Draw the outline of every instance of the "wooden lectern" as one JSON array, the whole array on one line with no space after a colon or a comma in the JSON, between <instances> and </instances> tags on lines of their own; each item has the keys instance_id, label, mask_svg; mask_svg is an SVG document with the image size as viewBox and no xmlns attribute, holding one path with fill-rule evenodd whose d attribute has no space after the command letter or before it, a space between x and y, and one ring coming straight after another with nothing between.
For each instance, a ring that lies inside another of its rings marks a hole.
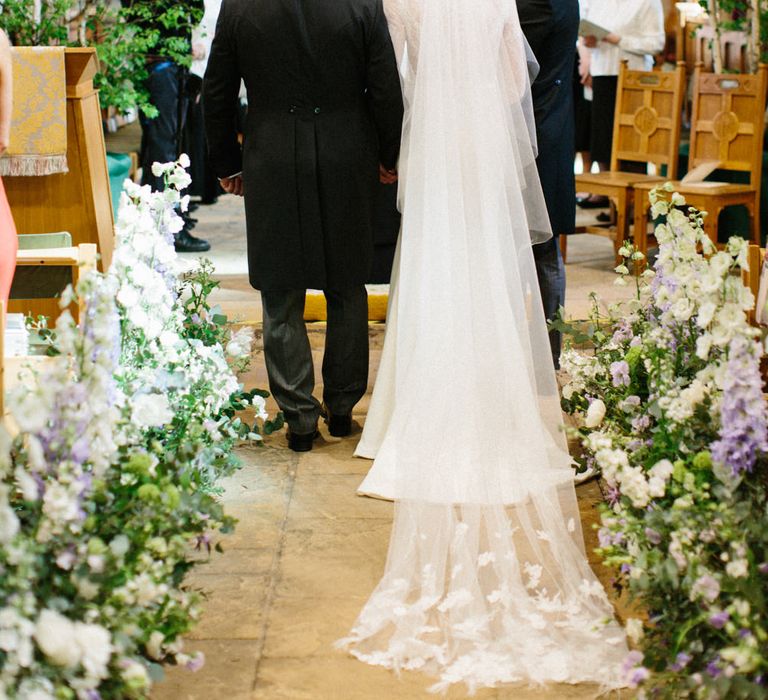
<instances>
[{"instance_id":1,"label":"wooden lectern","mask_svg":"<svg viewBox=\"0 0 768 700\"><path fill-rule=\"evenodd\" d=\"M65 52L67 103L67 154L69 173L35 177L7 177L3 180L17 229L20 234L47 233L66 231L72 235L72 245L96 244L100 256L99 269L104 270L110 266L114 243L114 223L101 115L98 94L93 85L93 78L98 68L96 50L92 48L71 48ZM14 301L9 304L9 311L49 315L54 320L59 314L57 302L28 302Z\"/></svg>"}]
</instances>

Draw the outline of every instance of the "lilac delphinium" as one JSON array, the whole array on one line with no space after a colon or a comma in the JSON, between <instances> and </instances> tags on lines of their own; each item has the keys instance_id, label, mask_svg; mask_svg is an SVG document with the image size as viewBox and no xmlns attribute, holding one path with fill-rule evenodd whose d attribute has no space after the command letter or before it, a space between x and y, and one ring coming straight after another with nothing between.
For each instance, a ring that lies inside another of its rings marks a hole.
<instances>
[{"instance_id":1,"label":"lilac delphinium","mask_svg":"<svg viewBox=\"0 0 768 700\"><path fill-rule=\"evenodd\" d=\"M762 382L755 342L739 337L732 343L723 390L720 439L712 444L711 450L714 461L726 467L733 476L739 476L746 472L751 472L760 453L768 452L768 414L762 392Z\"/></svg>"},{"instance_id":2,"label":"lilac delphinium","mask_svg":"<svg viewBox=\"0 0 768 700\"><path fill-rule=\"evenodd\" d=\"M630 382L630 369L628 363L625 361L619 361L611 364L610 370L612 381L614 387L629 386Z\"/></svg>"}]
</instances>

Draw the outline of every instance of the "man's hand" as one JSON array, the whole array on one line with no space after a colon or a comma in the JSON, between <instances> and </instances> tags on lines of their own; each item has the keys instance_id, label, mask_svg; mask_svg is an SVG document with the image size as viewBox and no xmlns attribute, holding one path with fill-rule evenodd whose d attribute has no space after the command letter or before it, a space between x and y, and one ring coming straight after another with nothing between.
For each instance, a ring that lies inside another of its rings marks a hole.
<instances>
[{"instance_id":1,"label":"man's hand","mask_svg":"<svg viewBox=\"0 0 768 700\"><path fill-rule=\"evenodd\" d=\"M610 33L604 37L603 41L616 45L620 44L621 37L614 33Z\"/></svg>"},{"instance_id":2,"label":"man's hand","mask_svg":"<svg viewBox=\"0 0 768 700\"><path fill-rule=\"evenodd\" d=\"M398 175L397 170L391 170L386 168L380 163L379 172L379 177L381 184L388 185L396 183L398 180Z\"/></svg>"},{"instance_id":3,"label":"man's hand","mask_svg":"<svg viewBox=\"0 0 768 700\"><path fill-rule=\"evenodd\" d=\"M243 196L243 180L241 175L237 175L232 177L220 179L220 183L225 192L239 196Z\"/></svg>"},{"instance_id":4,"label":"man's hand","mask_svg":"<svg viewBox=\"0 0 768 700\"><path fill-rule=\"evenodd\" d=\"M588 48L595 48L598 43L597 38L593 35L583 36L583 44Z\"/></svg>"},{"instance_id":5,"label":"man's hand","mask_svg":"<svg viewBox=\"0 0 768 700\"><path fill-rule=\"evenodd\" d=\"M194 60L201 61L205 59L207 55L206 45L200 42L197 42L192 44L192 56Z\"/></svg>"}]
</instances>

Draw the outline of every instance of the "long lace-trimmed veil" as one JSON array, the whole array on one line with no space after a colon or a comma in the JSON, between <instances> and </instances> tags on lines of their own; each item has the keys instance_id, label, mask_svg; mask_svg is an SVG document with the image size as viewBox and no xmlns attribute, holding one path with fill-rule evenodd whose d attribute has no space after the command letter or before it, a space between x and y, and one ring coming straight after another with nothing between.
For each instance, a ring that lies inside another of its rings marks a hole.
<instances>
[{"instance_id":1,"label":"long lace-trimmed veil","mask_svg":"<svg viewBox=\"0 0 768 700\"><path fill-rule=\"evenodd\" d=\"M395 519L385 573L343 645L362 661L395 669L419 669L438 677L436 692L463 681L471 688L518 682L596 682L603 686L616 686L627 646L605 593L587 563L531 245L552 237L535 166L535 136L530 88L531 53L521 31L514 0L384 0L401 69L406 106L400 192L403 222L382 367L360 450L376 457L372 472L386 474L386 495L396 500Z\"/></svg>"}]
</instances>

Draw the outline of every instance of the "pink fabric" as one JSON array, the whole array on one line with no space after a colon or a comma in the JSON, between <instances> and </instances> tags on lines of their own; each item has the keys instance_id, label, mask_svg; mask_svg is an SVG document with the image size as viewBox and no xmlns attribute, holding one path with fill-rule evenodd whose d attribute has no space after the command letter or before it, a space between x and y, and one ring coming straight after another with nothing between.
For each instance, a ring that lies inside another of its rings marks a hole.
<instances>
[{"instance_id":1,"label":"pink fabric","mask_svg":"<svg viewBox=\"0 0 768 700\"><path fill-rule=\"evenodd\" d=\"M18 247L18 241L16 229L3 184L0 178L0 299L4 301L7 307L10 290L16 267L16 255Z\"/></svg>"}]
</instances>

